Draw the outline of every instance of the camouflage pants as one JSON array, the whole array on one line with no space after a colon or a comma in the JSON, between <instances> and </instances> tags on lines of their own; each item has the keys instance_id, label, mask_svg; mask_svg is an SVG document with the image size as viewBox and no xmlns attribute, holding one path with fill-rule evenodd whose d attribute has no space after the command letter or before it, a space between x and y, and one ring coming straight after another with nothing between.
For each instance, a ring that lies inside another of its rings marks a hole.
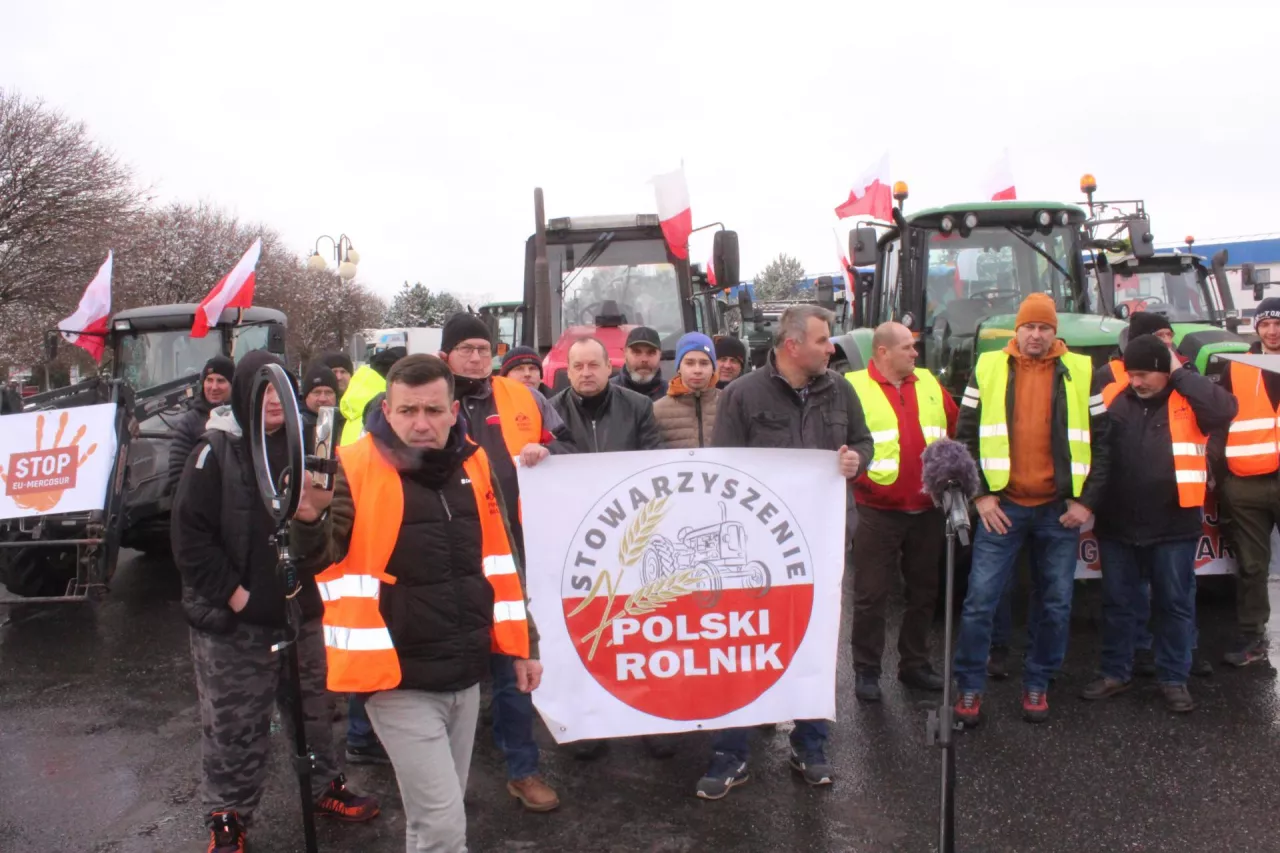
<instances>
[{"instance_id":1,"label":"camouflage pants","mask_svg":"<svg viewBox=\"0 0 1280 853\"><path fill-rule=\"evenodd\" d=\"M203 801L207 811L235 810L248 823L261 798L271 751L275 748L271 737L272 707L278 707L290 755L294 752L290 687L288 676L287 651L271 652L271 646L285 637L285 631L241 624L231 634L217 635L191 630L191 644L202 723ZM311 775L312 794L318 798L327 784L340 770L334 749L329 700L326 691L326 663L320 619L302 625L297 647L308 746L317 756L317 771Z\"/></svg>"}]
</instances>

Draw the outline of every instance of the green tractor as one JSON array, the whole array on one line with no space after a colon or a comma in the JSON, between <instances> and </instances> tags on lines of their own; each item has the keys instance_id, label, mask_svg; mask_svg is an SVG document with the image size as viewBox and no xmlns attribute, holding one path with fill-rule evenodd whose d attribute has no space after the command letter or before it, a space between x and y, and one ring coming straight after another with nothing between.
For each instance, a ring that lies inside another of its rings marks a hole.
<instances>
[{"instance_id":1,"label":"green tractor","mask_svg":"<svg viewBox=\"0 0 1280 853\"><path fill-rule=\"evenodd\" d=\"M1227 252L1223 249L1207 260L1190 252L1195 239L1187 237L1187 253L1135 255L1127 243L1112 239L1119 233L1136 229L1150 233L1150 224L1143 201L1095 201L1096 182L1092 175L1085 175L1080 182L1091 214L1087 227L1090 242L1096 247L1117 243L1119 251L1087 250L1084 261L1090 303L1098 313L1126 320L1133 313L1144 311L1164 314L1170 321L1178 350L1207 376L1225 369L1227 362L1214 356L1224 353L1247 352L1250 343L1238 332L1241 322L1226 278ZM1108 238L1100 235L1110 226L1115 230Z\"/></svg>"},{"instance_id":2,"label":"green tractor","mask_svg":"<svg viewBox=\"0 0 1280 853\"><path fill-rule=\"evenodd\" d=\"M861 327L833 337L832 367L838 371L862 369L870 359L872 328L891 319L903 323L915 334L921 361L955 397L961 396L979 354L1004 348L1013 335L1018 305L1032 292L1052 295L1059 314L1058 335L1072 351L1089 355L1097 366L1106 362L1115 349L1125 321L1097 313L1090 304L1083 259L1086 248L1097 248L1087 233L1087 215L1079 206L1054 202L1009 201L954 204L905 215L901 206L907 195L903 186L893 213L893 222L855 228L850 234L850 256L854 267L875 266L868 292L857 295ZM1135 223L1132 243L1144 257L1154 254L1150 233L1135 231L1141 223Z\"/></svg>"}]
</instances>

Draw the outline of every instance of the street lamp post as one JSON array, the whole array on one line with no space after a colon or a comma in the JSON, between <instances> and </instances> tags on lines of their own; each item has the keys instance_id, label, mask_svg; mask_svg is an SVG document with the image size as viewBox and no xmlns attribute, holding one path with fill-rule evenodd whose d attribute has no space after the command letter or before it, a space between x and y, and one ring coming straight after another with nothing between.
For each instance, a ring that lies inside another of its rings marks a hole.
<instances>
[{"instance_id":1,"label":"street lamp post","mask_svg":"<svg viewBox=\"0 0 1280 853\"><path fill-rule=\"evenodd\" d=\"M327 267L327 263L319 251L320 241L328 239L333 245L333 254L337 267L337 274L345 281L349 281L355 277L360 257L348 236L342 233L336 240L328 235L321 235L316 241L314 250L307 263L309 269L316 271L324 271Z\"/></svg>"}]
</instances>

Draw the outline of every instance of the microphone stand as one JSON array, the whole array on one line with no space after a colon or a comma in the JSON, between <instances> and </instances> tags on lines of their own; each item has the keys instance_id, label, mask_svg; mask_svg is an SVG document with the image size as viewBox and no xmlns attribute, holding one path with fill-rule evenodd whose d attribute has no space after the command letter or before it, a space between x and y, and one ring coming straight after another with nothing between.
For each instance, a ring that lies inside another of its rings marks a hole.
<instances>
[{"instance_id":1,"label":"microphone stand","mask_svg":"<svg viewBox=\"0 0 1280 853\"><path fill-rule=\"evenodd\" d=\"M957 538L961 545L968 545L970 529L968 502L957 482L951 482L943 494L942 508L946 517L946 561L943 660L943 688L940 708L929 712L927 727L927 742L942 749L938 838L938 853L955 853L954 807L954 794L956 779L955 752L955 724L952 698L953 668L953 621L955 577L955 554Z\"/></svg>"}]
</instances>

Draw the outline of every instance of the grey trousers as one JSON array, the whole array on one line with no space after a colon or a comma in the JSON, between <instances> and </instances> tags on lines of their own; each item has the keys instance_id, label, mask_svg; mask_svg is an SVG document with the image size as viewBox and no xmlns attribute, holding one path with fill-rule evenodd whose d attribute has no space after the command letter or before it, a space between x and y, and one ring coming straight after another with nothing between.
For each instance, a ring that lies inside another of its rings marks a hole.
<instances>
[{"instance_id":1,"label":"grey trousers","mask_svg":"<svg viewBox=\"0 0 1280 853\"><path fill-rule=\"evenodd\" d=\"M191 629L190 636L202 727L203 802L207 811L235 810L246 824L250 824L266 778L271 748L272 706L277 707L292 754L292 698L287 676L286 652L271 652L271 646L285 638L285 631L239 623L231 634L217 635ZM326 680L326 661L320 618L301 625L297 646L307 743L317 757L317 771L311 775L312 795L318 798L340 769L334 748Z\"/></svg>"},{"instance_id":2,"label":"grey trousers","mask_svg":"<svg viewBox=\"0 0 1280 853\"><path fill-rule=\"evenodd\" d=\"M479 708L479 684L462 691L446 693L413 690L390 690L373 694L365 704L371 722L394 767L406 817L406 853L466 853L466 819L463 801L474 742Z\"/></svg>"}]
</instances>

